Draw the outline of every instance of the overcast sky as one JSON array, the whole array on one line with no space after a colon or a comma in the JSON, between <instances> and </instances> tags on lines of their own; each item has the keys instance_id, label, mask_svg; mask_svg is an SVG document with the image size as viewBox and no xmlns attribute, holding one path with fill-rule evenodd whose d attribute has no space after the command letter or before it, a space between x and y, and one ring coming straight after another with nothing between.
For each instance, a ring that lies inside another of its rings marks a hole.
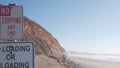
<instances>
[{"instance_id":1,"label":"overcast sky","mask_svg":"<svg viewBox=\"0 0 120 68\"><path fill-rule=\"evenodd\" d=\"M62 47L63 47L68 51L72 51L89 52L108 53L120 53L120 0L0 0L0 3L4 5L8 5L10 3L15 3L18 5L22 5L24 9L24 15L28 17L36 22L42 26L52 34L58 40Z\"/></svg>"}]
</instances>

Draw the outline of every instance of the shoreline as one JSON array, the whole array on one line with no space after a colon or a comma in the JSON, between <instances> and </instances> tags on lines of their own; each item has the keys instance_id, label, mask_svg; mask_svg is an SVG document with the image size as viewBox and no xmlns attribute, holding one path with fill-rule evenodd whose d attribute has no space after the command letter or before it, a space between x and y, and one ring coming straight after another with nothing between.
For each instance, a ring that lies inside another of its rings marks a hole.
<instances>
[{"instance_id":1,"label":"shoreline","mask_svg":"<svg viewBox=\"0 0 120 68\"><path fill-rule=\"evenodd\" d=\"M90 59L77 57L71 57L71 60L75 62L76 63L78 68L120 68L120 62L113 62L100 60Z\"/></svg>"}]
</instances>

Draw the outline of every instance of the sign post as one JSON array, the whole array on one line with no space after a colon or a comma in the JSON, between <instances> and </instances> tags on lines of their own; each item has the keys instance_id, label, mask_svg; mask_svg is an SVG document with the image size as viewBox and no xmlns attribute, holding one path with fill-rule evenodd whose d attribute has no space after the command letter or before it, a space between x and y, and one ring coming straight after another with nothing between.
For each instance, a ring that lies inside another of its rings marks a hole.
<instances>
[{"instance_id":1,"label":"sign post","mask_svg":"<svg viewBox=\"0 0 120 68\"><path fill-rule=\"evenodd\" d=\"M6 40L15 40L22 39L23 35L23 10L22 6L0 6L0 38Z\"/></svg>"},{"instance_id":2,"label":"sign post","mask_svg":"<svg viewBox=\"0 0 120 68\"><path fill-rule=\"evenodd\" d=\"M31 42L1 42L0 45L0 68L34 68L34 44Z\"/></svg>"}]
</instances>

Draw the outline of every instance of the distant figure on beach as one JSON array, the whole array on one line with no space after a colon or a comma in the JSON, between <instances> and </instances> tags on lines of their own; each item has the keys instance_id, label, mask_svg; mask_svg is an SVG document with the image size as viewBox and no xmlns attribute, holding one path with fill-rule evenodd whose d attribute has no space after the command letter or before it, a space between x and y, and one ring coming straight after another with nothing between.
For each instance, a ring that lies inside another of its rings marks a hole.
<instances>
[{"instance_id":1,"label":"distant figure on beach","mask_svg":"<svg viewBox=\"0 0 120 68\"><path fill-rule=\"evenodd\" d=\"M66 56L65 55L61 55L63 56L58 60L56 61L61 62L65 62L66 60Z\"/></svg>"},{"instance_id":2,"label":"distant figure on beach","mask_svg":"<svg viewBox=\"0 0 120 68\"><path fill-rule=\"evenodd\" d=\"M64 55L62 55L62 57L61 61L64 62L66 61L66 56Z\"/></svg>"}]
</instances>

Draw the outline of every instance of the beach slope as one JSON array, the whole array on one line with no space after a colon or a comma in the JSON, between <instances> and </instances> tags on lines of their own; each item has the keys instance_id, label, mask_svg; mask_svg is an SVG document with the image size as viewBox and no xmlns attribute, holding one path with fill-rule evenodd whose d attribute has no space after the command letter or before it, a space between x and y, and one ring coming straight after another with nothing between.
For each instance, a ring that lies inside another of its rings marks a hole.
<instances>
[{"instance_id":1,"label":"beach slope","mask_svg":"<svg viewBox=\"0 0 120 68\"><path fill-rule=\"evenodd\" d=\"M65 65L59 64L56 60L43 55L36 55L35 58L35 68L67 68Z\"/></svg>"}]
</instances>

